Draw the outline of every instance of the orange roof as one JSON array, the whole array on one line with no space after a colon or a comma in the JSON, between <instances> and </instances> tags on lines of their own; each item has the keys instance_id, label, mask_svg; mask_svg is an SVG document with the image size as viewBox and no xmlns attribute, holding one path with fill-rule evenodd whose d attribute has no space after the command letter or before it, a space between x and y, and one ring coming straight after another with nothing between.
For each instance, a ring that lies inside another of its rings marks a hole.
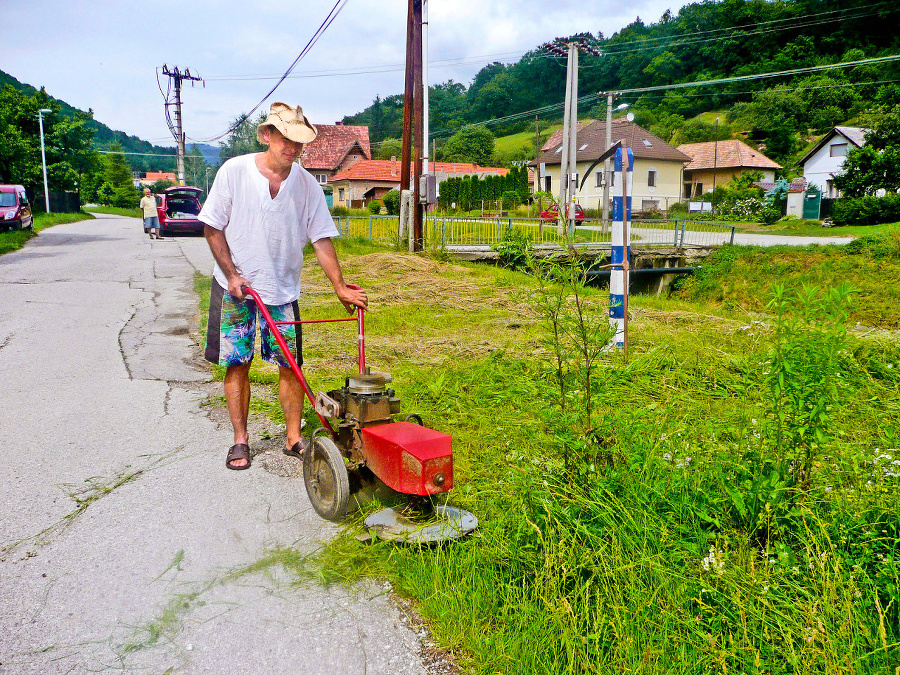
<instances>
[{"instance_id":1,"label":"orange roof","mask_svg":"<svg viewBox=\"0 0 900 675\"><path fill-rule=\"evenodd\" d=\"M163 180L167 180L172 182L176 182L176 177L175 173L167 172L147 172L145 175L143 180L154 181Z\"/></svg>"},{"instance_id":2,"label":"orange roof","mask_svg":"<svg viewBox=\"0 0 900 675\"><path fill-rule=\"evenodd\" d=\"M780 165L770 159L739 140L727 140L686 144L679 145L677 149L690 157L692 161L685 166L685 170L696 170L722 168L782 169Z\"/></svg>"},{"instance_id":3,"label":"orange roof","mask_svg":"<svg viewBox=\"0 0 900 675\"><path fill-rule=\"evenodd\" d=\"M360 180L400 182L401 172L401 162L397 160L362 160L347 168L331 178L328 182L333 182L341 180ZM459 163L435 162L428 165L431 172L438 174L455 174L466 175L490 173L504 175L510 170L504 168L494 167L484 167L471 163Z\"/></svg>"},{"instance_id":4,"label":"orange roof","mask_svg":"<svg viewBox=\"0 0 900 675\"><path fill-rule=\"evenodd\" d=\"M301 158L301 165L308 170L318 169L329 170L335 170L354 146L358 146L363 157L367 159L371 157L368 126L336 125L323 125L317 124L318 136L314 141L304 146Z\"/></svg>"}]
</instances>

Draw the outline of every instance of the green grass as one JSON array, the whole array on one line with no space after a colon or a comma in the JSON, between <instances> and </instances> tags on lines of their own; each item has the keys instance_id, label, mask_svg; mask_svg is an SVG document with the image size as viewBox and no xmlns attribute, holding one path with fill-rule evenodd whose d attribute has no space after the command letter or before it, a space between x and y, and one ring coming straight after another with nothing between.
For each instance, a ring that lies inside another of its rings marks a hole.
<instances>
[{"instance_id":1,"label":"green grass","mask_svg":"<svg viewBox=\"0 0 900 675\"><path fill-rule=\"evenodd\" d=\"M56 213L35 215L33 229L11 231L0 233L0 255L13 251L21 249L26 242L42 230L55 225L80 221L94 218L89 213L82 212L78 213L62 214Z\"/></svg>"},{"instance_id":2,"label":"green grass","mask_svg":"<svg viewBox=\"0 0 900 675\"><path fill-rule=\"evenodd\" d=\"M758 312L764 311L767 300L777 282L782 281L798 287L804 283L826 288L835 286L847 279L857 289L850 313L851 322L888 329L900 329L900 290L894 280L900 275L900 228L894 226L844 245L800 247L785 246L773 247L729 247L721 249L706 260L697 274L682 281L676 296L684 300L707 303L724 309Z\"/></svg>"},{"instance_id":3,"label":"green grass","mask_svg":"<svg viewBox=\"0 0 900 675\"><path fill-rule=\"evenodd\" d=\"M123 216L127 217L142 218L142 211L138 208L126 208L107 206L92 206L84 209L86 211L93 213L97 213Z\"/></svg>"},{"instance_id":4,"label":"green grass","mask_svg":"<svg viewBox=\"0 0 900 675\"><path fill-rule=\"evenodd\" d=\"M363 282L371 298L368 363L391 372L405 412L420 412L429 426L453 435L455 485L449 499L480 517L479 536L430 549L358 542L359 516L314 560L286 557L283 566L306 579L311 573L326 582L348 582L371 575L389 579L397 592L414 600L439 641L472 673L893 673L900 665L900 533L897 470L900 436L900 347L894 334L852 334L839 358L840 388L809 489L787 502L769 487L767 466L782 450L772 445L774 417L766 376L773 342L772 318L764 313L771 281L830 283L843 274L879 297L855 310L867 317L884 313L879 325L896 327L900 311L887 294L897 278L898 236L890 233L838 247L773 250L727 247L704 268L710 272L671 298L633 297L629 362L616 353L603 354L592 379L596 407L590 436L581 435L570 413L579 398L575 383L563 411L543 326L531 300L535 280L523 274L484 266L454 264L386 251L340 251L346 278ZM311 326L306 370L314 385L333 385L352 369L353 340ZM304 274L304 313L320 315L335 309L335 301L319 270L311 265ZM602 323L608 310L606 292L586 290L583 307ZM727 282L724 301L714 289Z\"/></svg>"}]
</instances>

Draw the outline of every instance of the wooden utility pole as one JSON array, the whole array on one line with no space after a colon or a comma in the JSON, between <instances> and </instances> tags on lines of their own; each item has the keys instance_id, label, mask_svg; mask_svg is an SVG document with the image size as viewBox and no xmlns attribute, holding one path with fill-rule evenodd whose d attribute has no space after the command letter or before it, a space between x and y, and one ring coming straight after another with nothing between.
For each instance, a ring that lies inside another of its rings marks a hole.
<instances>
[{"instance_id":1,"label":"wooden utility pole","mask_svg":"<svg viewBox=\"0 0 900 675\"><path fill-rule=\"evenodd\" d=\"M419 185L422 172L423 141L422 136L424 119L423 98L422 43L422 0L408 0L408 15L403 126L403 140L401 158L401 192L412 189L413 228L412 237L413 250L423 250L423 209L419 201Z\"/></svg>"}]
</instances>

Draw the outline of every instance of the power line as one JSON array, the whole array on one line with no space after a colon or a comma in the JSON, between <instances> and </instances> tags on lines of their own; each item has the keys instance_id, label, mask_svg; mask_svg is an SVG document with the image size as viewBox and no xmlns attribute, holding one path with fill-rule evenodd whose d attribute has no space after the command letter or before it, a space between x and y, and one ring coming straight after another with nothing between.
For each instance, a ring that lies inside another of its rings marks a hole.
<instances>
[{"instance_id":1,"label":"power line","mask_svg":"<svg viewBox=\"0 0 900 675\"><path fill-rule=\"evenodd\" d=\"M754 80L798 75L870 64L893 62L900 60L900 54L819 66L813 66L789 70L716 79L684 83L679 83L638 88L614 90L618 94L631 94L665 90L707 86Z\"/></svg>"},{"instance_id":2,"label":"power line","mask_svg":"<svg viewBox=\"0 0 900 675\"><path fill-rule=\"evenodd\" d=\"M219 140L230 134L253 115L256 111L278 88L291 73L296 66L308 53L317 42L321 36L331 25L346 5L349 0L338 0L303 49L276 83L255 106L227 130L219 135L206 139L190 139L199 142L207 143Z\"/></svg>"}]
</instances>

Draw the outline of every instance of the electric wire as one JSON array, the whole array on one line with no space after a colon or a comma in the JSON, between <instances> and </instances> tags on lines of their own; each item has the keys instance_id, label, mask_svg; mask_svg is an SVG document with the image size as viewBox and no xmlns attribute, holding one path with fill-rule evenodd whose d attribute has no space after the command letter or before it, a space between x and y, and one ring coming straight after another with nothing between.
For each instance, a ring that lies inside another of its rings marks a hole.
<instances>
[{"instance_id":1,"label":"electric wire","mask_svg":"<svg viewBox=\"0 0 900 675\"><path fill-rule=\"evenodd\" d=\"M337 0L337 1L319 27L302 50L272 88L268 91L250 111L242 116L224 132L215 136L204 139L190 138L196 142L210 143L221 139L230 134L254 114L262 105L280 86L291 73L300 61L305 57L318 41L322 35L331 25L350 0Z\"/></svg>"}]
</instances>

